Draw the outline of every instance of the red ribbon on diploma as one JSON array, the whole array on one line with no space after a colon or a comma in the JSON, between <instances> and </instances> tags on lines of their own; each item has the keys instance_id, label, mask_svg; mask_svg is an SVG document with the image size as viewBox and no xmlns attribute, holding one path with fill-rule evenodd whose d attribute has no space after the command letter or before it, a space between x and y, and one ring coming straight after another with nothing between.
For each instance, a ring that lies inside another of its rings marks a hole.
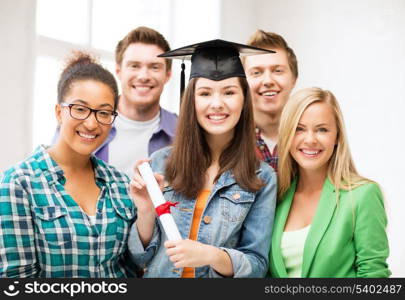
<instances>
[{"instance_id":1,"label":"red ribbon on diploma","mask_svg":"<svg viewBox=\"0 0 405 300\"><path fill-rule=\"evenodd\" d=\"M170 208L171 206L175 206L179 203L177 202L170 202L168 201L164 203L155 208L155 210L157 214L158 217L163 214L167 214L168 212L170 215Z\"/></svg>"}]
</instances>

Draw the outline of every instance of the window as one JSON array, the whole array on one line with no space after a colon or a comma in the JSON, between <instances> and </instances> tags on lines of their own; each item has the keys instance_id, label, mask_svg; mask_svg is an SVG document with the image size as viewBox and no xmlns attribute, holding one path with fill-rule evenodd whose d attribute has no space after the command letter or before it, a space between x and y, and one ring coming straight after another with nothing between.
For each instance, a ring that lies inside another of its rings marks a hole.
<instances>
[{"instance_id":1,"label":"window","mask_svg":"<svg viewBox=\"0 0 405 300\"><path fill-rule=\"evenodd\" d=\"M57 124L54 115L54 106L57 101L57 81L63 67L63 61L72 51L77 49L87 51L96 55L102 64L114 74L114 50L117 42L131 30L139 26L147 26L155 29L162 33L169 42L172 48L219 37L219 29L220 0L114 0L37 0L36 24L37 38L37 53L35 67L33 123L32 129L34 149L38 144L50 144ZM161 106L178 114L179 92L180 62L175 61L173 65L172 80L167 84L161 97Z\"/></svg>"}]
</instances>

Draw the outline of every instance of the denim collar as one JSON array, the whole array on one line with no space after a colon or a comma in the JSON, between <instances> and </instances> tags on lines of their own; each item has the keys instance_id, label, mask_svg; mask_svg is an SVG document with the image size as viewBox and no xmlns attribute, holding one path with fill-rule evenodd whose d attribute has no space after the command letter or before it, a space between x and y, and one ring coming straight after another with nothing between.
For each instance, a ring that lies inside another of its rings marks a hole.
<instances>
[{"instance_id":1,"label":"denim collar","mask_svg":"<svg viewBox=\"0 0 405 300\"><path fill-rule=\"evenodd\" d=\"M222 173L217 182L216 186L221 187L223 187L231 185L235 183L236 183L236 181L233 174L230 170L228 170L223 173ZM262 171L262 170L259 165L255 172L257 175L261 173Z\"/></svg>"}]
</instances>

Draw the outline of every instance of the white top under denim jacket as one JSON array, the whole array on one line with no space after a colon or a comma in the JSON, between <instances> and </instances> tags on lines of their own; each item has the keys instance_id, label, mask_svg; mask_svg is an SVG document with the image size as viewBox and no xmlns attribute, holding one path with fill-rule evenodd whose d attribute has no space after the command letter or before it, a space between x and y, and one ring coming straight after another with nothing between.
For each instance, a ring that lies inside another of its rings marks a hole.
<instances>
[{"instance_id":1,"label":"white top under denim jacket","mask_svg":"<svg viewBox=\"0 0 405 300\"><path fill-rule=\"evenodd\" d=\"M264 277L268 267L268 260L275 209L276 199L276 175L273 169L264 163L260 163L260 167L256 172L257 176L264 181L265 185L257 192L246 191L237 184L231 172L227 171L221 175L212 190L202 217L197 240L202 243L213 245L226 251L229 255L233 264L234 277ZM145 270L144 277L156 277L161 278L165 277L180 278L182 273L182 268L175 268L166 253L166 249L163 245L167 239L158 221L152 239L148 246L144 249L139 237L136 224L132 226L128 243L130 254L135 263ZM188 238L189 231L193 217L195 199L187 199L173 190L171 186L166 186L163 192L165 199L171 202L179 202L176 207L171 207L171 212L183 238ZM164 175L165 163L172 148L168 147L155 152L152 156L151 166L153 171ZM195 277L222 277L208 266L195 268Z\"/></svg>"}]
</instances>

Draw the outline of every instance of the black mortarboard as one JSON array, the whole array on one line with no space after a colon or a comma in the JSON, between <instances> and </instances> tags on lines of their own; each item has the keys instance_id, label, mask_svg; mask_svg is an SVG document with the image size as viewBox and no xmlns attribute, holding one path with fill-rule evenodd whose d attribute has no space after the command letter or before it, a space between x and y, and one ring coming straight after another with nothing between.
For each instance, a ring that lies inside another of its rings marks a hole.
<instances>
[{"instance_id":1,"label":"black mortarboard","mask_svg":"<svg viewBox=\"0 0 405 300\"><path fill-rule=\"evenodd\" d=\"M191 58L191 65L190 78L202 77L217 81L233 77L246 77L240 58L240 56L244 56L258 54L275 53L275 51L259 48L242 44L235 43L219 39L217 39L208 41L187 46L163 53L158 56L171 59L179 59L186 60ZM184 62L182 63L181 82L181 95L183 94L184 86Z\"/></svg>"}]
</instances>

